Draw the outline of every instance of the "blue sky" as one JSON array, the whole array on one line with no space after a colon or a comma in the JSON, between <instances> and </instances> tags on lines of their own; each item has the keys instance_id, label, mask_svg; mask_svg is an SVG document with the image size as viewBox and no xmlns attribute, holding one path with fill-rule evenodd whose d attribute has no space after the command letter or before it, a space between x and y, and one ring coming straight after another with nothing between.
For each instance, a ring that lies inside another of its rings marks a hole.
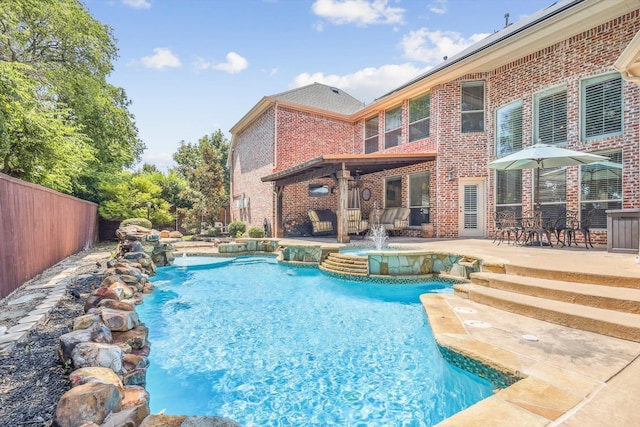
<instances>
[{"instance_id":1,"label":"blue sky","mask_svg":"<svg viewBox=\"0 0 640 427\"><path fill-rule=\"evenodd\" d=\"M172 157L182 140L195 143L203 136L220 129L230 138L229 130L263 97L317 82L337 87L366 103L401 85L475 42L504 27L506 13L510 13L509 22L515 22L552 4L554 0L83 0L93 17L112 28L119 48L119 56L108 82L124 89L132 102L130 110L135 116L140 137L147 147L142 160L165 170L173 165Z\"/></svg>"}]
</instances>

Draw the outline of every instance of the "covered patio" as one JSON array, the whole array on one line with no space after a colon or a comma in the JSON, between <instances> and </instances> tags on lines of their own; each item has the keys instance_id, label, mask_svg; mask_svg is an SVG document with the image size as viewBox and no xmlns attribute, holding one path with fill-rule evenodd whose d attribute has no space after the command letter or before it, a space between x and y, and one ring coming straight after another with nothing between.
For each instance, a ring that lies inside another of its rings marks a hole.
<instances>
[{"instance_id":1,"label":"covered patio","mask_svg":"<svg viewBox=\"0 0 640 427\"><path fill-rule=\"evenodd\" d=\"M261 178L262 182L274 182L276 195L276 217L274 234L282 238L283 224L282 205L284 188L288 185L321 178L332 178L336 184L338 201L337 212L337 243L348 243L350 239L347 230L347 214L349 190L349 181L356 177L435 160L436 152L424 152L420 153L386 154L327 154L299 164L291 168L274 173Z\"/></svg>"}]
</instances>

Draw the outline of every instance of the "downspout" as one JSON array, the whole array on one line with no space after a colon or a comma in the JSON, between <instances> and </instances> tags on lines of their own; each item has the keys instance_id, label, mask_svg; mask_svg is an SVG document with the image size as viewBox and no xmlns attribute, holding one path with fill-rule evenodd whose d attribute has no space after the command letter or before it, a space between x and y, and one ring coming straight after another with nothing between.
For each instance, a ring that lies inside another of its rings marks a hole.
<instances>
[{"instance_id":1,"label":"downspout","mask_svg":"<svg viewBox=\"0 0 640 427\"><path fill-rule=\"evenodd\" d=\"M273 199L272 217L273 231L273 237L278 236L279 227L278 220L278 190L275 181L272 185ZM273 147L273 155L272 161L274 171L277 166L278 132L278 100L274 104L274 127L273 136L274 140Z\"/></svg>"}]
</instances>

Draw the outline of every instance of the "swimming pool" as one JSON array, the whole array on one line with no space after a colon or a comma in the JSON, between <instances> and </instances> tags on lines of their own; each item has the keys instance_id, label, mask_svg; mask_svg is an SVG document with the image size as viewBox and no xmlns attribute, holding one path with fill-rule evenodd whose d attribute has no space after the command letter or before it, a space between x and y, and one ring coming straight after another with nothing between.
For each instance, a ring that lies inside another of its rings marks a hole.
<instances>
[{"instance_id":1,"label":"swimming pool","mask_svg":"<svg viewBox=\"0 0 640 427\"><path fill-rule=\"evenodd\" d=\"M142 320L148 326L151 345L150 364L147 374L147 388L151 396L151 411L177 415L218 415L234 419L244 426L431 426L491 395L493 387L490 383L449 365L440 357L418 296L424 293L452 292L450 285L444 283L394 284L363 283L329 277L315 269L294 269L279 264L272 258L243 258L231 259L190 257L185 260L190 266L162 267L154 279L155 290L137 309Z\"/></svg>"}]
</instances>

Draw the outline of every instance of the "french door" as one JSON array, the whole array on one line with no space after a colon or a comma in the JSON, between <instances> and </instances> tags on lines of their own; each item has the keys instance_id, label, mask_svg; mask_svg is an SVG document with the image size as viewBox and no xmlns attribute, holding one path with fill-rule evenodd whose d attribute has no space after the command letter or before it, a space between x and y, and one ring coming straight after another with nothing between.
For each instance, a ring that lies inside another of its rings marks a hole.
<instances>
[{"instance_id":1,"label":"french door","mask_svg":"<svg viewBox=\"0 0 640 427\"><path fill-rule=\"evenodd\" d=\"M480 178L461 178L459 181L459 205L458 210L459 216L459 237L485 237L486 233L486 211L485 180Z\"/></svg>"}]
</instances>

